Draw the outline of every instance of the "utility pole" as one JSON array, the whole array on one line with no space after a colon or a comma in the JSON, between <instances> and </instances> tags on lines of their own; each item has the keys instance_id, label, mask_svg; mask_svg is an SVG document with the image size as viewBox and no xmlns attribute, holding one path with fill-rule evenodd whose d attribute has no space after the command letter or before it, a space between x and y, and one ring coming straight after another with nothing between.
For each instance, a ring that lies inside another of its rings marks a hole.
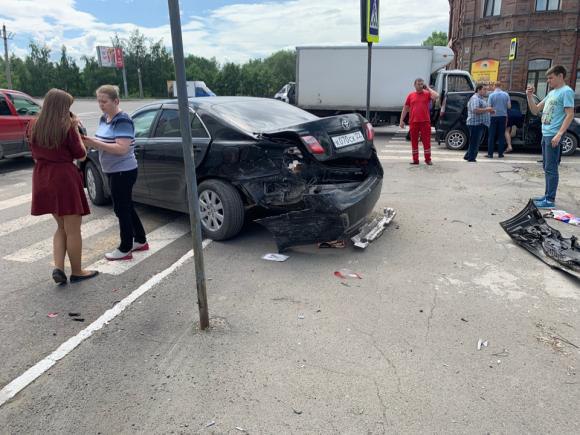
<instances>
[{"instance_id":1,"label":"utility pole","mask_svg":"<svg viewBox=\"0 0 580 435\"><path fill-rule=\"evenodd\" d=\"M138 74L139 88L139 94L141 99L143 99L144 98L142 82L141 68L139 66L137 69Z\"/></svg>"},{"instance_id":2,"label":"utility pole","mask_svg":"<svg viewBox=\"0 0 580 435\"><path fill-rule=\"evenodd\" d=\"M8 48L8 39L12 39L13 33L7 34L6 27L3 23L2 30L2 37L4 42L5 60L6 76L8 89L12 89L12 83L10 66Z\"/></svg>"}]
</instances>

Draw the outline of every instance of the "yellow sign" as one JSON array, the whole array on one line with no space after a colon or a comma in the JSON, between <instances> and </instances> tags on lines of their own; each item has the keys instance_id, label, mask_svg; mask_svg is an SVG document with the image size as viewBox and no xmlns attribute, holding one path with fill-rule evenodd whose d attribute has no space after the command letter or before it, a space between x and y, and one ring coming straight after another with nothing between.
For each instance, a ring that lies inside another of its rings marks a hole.
<instances>
[{"instance_id":1,"label":"yellow sign","mask_svg":"<svg viewBox=\"0 0 580 435\"><path fill-rule=\"evenodd\" d=\"M379 43L379 29L380 25L379 16L379 0L361 0L361 22L362 26L361 31L361 42L374 43Z\"/></svg>"},{"instance_id":2,"label":"yellow sign","mask_svg":"<svg viewBox=\"0 0 580 435\"><path fill-rule=\"evenodd\" d=\"M517 47L518 41L517 43L517 38L512 38L511 40L509 53L508 60L512 61L516 59L517 55Z\"/></svg>"},{"instance_id":3,"label":"yellow sign","mask_svg":"<svg viewBox=\"0 0 580 435\"><path fill-rule=\"evenodd\" d=\"M492 59L483 59L472 63L471 70L471 74L475 82L483 84L489 84L498 81L499 68L500 62L496 60Z\"/></svg>"}]
</instances>

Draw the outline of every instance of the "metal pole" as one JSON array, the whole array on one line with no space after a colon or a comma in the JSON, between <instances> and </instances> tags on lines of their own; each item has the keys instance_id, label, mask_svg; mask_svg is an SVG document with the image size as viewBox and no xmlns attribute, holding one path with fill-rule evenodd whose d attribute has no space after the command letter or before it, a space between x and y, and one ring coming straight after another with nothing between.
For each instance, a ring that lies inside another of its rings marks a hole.
<instances>
[{"instance_id":1,"label":"metal pole","mask_svg":"<svg viewBox=\"0 0 580 435\"><path fill-rule=\"evenodd\" d=\"M371 86L371 79L372 57L372 42L368 42L368 55L367 78L367 89L366 112L366 119L370 121L370 108Z\"/></svg>"},{"instance_id":2,"label":"metal pole","mask_svg":"<svg viewBox=\"0 0 580 435\"><path fill-rule=\"evenodd\" d=\"M514 61L510 61L510 69L509 84L509 88L510 92L512 90L512 86L513 70L513 65Z\"/></svg>"},{"instance_id":3,"label":"metal pole","mask_svg":"<svg viewBox=\"0 0 580 435\"><path fill-rule=\"evenodd\" d=\"M193 244L197 292L200 320L200 329L205 330L209 325L209 318L207 301L205 271L204 264L197 185L190 121L190 113L187 94L185 66L178 0L168 0L172 40L173 53L176 77L176 85L178 100L185 172L188 192L188 203Z\"/></svg>"},{"instance_id":4,"label":"metal pole","mask_svg":"<svg viewBox=\"0 0 580 435\"><path fill-rule=\"evenodd\" d=\"M141 73L141 69L139 68L137 68L139 84L139 94L141 99L143 99L144 98L143 93L142 78Z\"/></svg>"},{"instance_id":5,"label":"metal pole","mask_svg":"<svg viewBox=\"0 0 580 435\"><path fill-rule=\"evenodd\" d=\"M5 24L2 27L2 37L4 41L5 60L6 76L8 89L12 89L12 84L11 73L9 57L8 48L8 42L7 44L8 37Z\"/></svg>"},{"instance_id":6,"label":"metal pole","mask_svg":"<svg viewBox=\"0 0 580 435\"><path fill-rule=\"evenodd\" d=\"M124 65L123 66L122 71L124 86L124 97L127 98L128 98L128 91L126 73L126 69Z\"/></svg>"}]
</instances>

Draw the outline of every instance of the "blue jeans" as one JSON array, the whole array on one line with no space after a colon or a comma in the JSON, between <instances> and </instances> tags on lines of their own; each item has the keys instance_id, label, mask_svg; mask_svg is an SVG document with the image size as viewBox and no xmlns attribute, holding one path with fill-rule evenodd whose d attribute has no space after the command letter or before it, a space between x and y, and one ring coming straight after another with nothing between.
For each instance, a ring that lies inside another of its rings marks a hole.
<instances>
[{"instance_id":1,"label":"blue jeans","mask_svg":"<svg viewBox=\"0 0 580 435\"><path fill-rule=\"evenodd\" d=\"M545 196L547 201L555 202L556 194L559 181L559 171L558 167L560 162L561 147L560 144L556 147L552 147L551 142L554 136L542 136L541 146L542 144L543 167L545 174Z\"/></svg>"},{"instance_id":2,"label":"blue jeans","mask_svg":"<svg viewBox=\"0 0 580 435\"><path fill-rule=\"evenodd\" d=\"M496 140L497 138L498 150L498 155L503 156L505 148L505 134L507 117L503 116L498 116L496 117L491 117L491 121L488 138L488 156L493 156Z\"/></svg>"},{"instance_id":3,"label":"blue jeans","mask_svg":"<svg viewBox=\"0 0 580 435\"><path fill-rule=\"evenodd\" d=\"M478 153L479 147L481 143L481 138L482 138L486 128L486 126L482 124L478 125L468 125L469 133L469 143L468 150L465 155L463 159L470 161L476 160Z\"/></svg>"}]
</instances>

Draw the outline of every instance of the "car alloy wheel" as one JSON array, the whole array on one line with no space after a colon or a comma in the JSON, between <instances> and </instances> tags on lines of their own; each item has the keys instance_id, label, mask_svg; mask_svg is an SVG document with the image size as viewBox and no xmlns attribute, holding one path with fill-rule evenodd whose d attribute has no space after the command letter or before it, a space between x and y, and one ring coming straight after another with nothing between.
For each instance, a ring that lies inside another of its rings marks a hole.
<instances>
[{"instance_id":1,"label":"car alloy wheel","mask_svg":"<svg viewBox=\"0 0 580 435\"><path fill-rule=\"evenodd\" d=\"M206 190L201 193L199 197L201 221L205 228L212 232L216 232L222 227L224 220L224 207L222 202L217 193L210 190Z\"/></svg>"},{"instance_id":2,"label":"car alloy wheel","mask_svg":"<svg viewBox=\"0 0 580 435\"><path fill-rule=\"evenodd\" d=\"M446 139L446 144L447 148L454 150L460 150L466 147L467 140L467 136L463 131L459 130L452 130L447 134Z\"/></svg>"},{"instance_id":3,"label":"car alloy wheel","mask_svg":"<svg viewBox=\"0 0 580 435\"><path fill-rule=\"evenodd\" d=\"M565 133L562 138L561 143L561 149L562 155L567 156L573 155L575 153L578 143L577 145L577 140L574 136L569 133Z\"/></svg>"},{"instance_id":4,"label":"car alloy wheel","mask_svg":"<svg viewBox=\"0 0 580 435\"><path fill-rule=\"evenodd\" d=\"M92 202L94 202L96 197L96 191L97 189L96 184L95 175L92 168L88 167L86 173L86 186L88 191L89 197L90 198Z\"/></svg>"}]
</instances>

